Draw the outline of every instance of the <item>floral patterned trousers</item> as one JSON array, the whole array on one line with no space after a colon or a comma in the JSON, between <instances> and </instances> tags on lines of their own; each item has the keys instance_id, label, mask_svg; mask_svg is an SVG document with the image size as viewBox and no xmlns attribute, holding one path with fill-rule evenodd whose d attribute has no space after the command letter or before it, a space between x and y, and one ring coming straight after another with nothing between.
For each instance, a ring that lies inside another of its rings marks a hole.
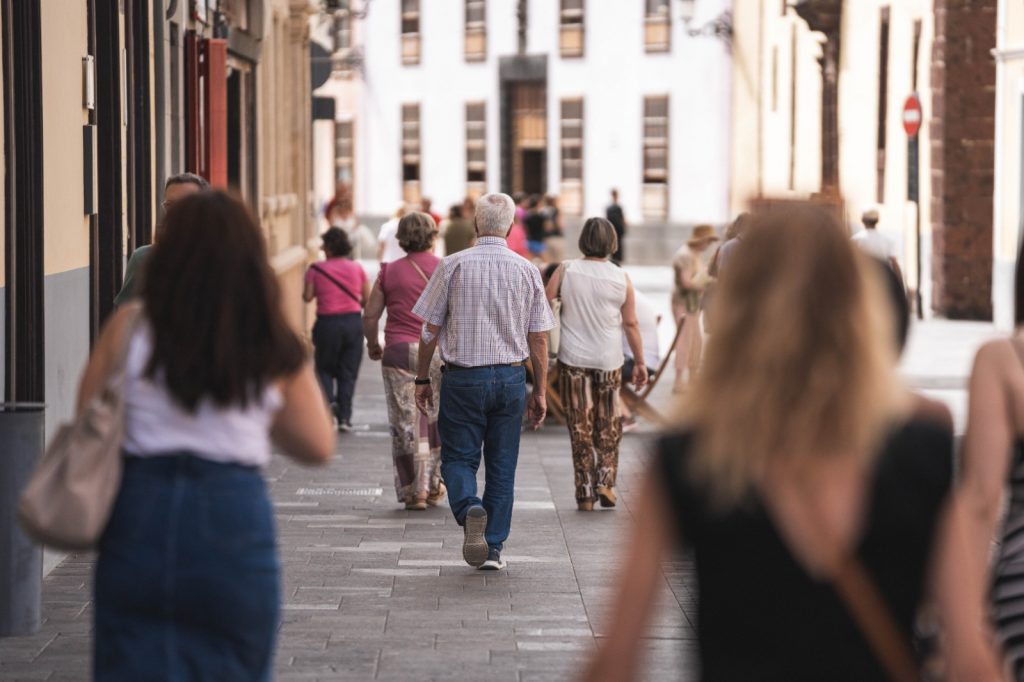
<instances>
[{"instance_id":1,"label":"floral patterned trousers","mask_svg":"<svg viewBox=\"0 0 1024 682\"><path fill-rule=\"evenodd\" d=\"M382 369L392 440L395 488L398 501L402 503L414 502L417 498L437 493L440 482L440 439L437 427L441 362L437 354L432 358L430 373L434 394L433 407L428 418L420 413L415 403L415 381L417 370L419 345L415 343L396 343L385 348L382 360Z\"/></svg>"},{"instance_id":2,"label":"floral patterned trousers","mask_svg":"<svg viewBox=\"0 0 1024 682\"><path fill-rule=\"evenodd\" d=\"M616 479L620 443L622 438L622 427L618 396L621 383L621 369L607 371L579 368L560 364L560 391L565 407L572 448L575 477L575 495L578 502L596 499L596 486L613 487Z\"/></svg>"}]
</instances>

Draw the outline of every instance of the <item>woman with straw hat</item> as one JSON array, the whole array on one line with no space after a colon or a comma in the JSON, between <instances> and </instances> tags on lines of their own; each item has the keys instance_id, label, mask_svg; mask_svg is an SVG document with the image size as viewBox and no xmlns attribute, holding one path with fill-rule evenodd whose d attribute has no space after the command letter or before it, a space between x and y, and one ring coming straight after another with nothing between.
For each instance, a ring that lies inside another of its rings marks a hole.
<instances>
[{"instance_id":1,"label":"woman with straw hat","mask_svg":"<svg viewBox=\"0 0 1024 682\"><path fill-rule=\"evenodd\" d=\"M677 342L675 363L676 373L674 392L681 392L695 377L700 364L703 344L700 313L702 295L710 280L702 255L718 238L712 225L698 225L694 229L690 239L676 254L673 260L674 280L672 303L674 317L678 325L681 321L683 326Z\"/></svg>"}]
</instances>

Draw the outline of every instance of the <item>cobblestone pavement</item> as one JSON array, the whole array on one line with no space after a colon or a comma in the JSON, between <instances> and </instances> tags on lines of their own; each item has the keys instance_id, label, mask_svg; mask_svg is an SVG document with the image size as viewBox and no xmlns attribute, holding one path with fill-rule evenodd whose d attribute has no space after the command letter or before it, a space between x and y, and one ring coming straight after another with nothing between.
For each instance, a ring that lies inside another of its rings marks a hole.
<instances>
[{"instance_id":1,"label":"cobblestone pavement","mask_svg":"<svg viewBox=\"0 0 1024 682\"><path fill-rule=\"evenodd\" d=\"M645 461L645 437L628 433L621 452L620 505L615 511L576 512L568 436L565 428L551 422L539 433L523 434L512 535L506 545L507 571L492 573L474 571L461 560L461 531L445 507L410 513L395 504L384 398L378 364L365 362L360 380L355 421L365 429L340 437L338 455L327 469L307 469L277 457L267 472L277 509L284 587L284 607L276 660L276 680L425 680L480 679L531 682L572 679L607 626L606 605L630 518L630 503ZM0 640L0 680L84 680L89 678L92 556L72 554L44 580L44 626L36 636ZM687 562L677 561L664 566L666 588L647 641L645 680L680 680L693 662L695 600Z\"/></svg>"}]
</instances>

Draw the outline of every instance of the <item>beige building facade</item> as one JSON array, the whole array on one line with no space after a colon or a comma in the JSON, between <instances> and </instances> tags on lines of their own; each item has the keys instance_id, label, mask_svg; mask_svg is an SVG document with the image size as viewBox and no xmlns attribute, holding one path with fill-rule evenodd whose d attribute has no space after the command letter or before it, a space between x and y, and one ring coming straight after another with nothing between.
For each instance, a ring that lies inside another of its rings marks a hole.
<instances>
[{"instance_id":1,"label":"beige building facade","mask_svg":"<svg viewBox=\"0 0 1024 682\"><path fill-rule=\"evenodd\" d=\"M993 299L996 325L1009 330L1015 325L1014 312L1014 271L1024 225L1024 3L1007 0L1001 0L999 8L997 49L994 53L997 67L995 170Z\"/></svg>"}]
</instances>

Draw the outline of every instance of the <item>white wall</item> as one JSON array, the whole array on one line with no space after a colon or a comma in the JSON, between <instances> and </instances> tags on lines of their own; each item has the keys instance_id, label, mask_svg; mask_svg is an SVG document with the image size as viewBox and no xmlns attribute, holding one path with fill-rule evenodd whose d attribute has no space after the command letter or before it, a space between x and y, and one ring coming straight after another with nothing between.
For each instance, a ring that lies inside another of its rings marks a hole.
<instances>
[{"instance_id":1,"label":"white wall","mask_svg":"<svg viewBox=\"0 0 1024 682\"><path fill-rule=\"evenodd\" d=\"M587 214L602 213L611 187L618 187L629 220L641 223L642 147L642 111L644 95L670 95L670 222L723 222L728 219L730 58L724 43L712 38L686 36L674 2L671 53L645 55L643 47L643 2L588 2L584 59L562 59L558 50L558 0L530 0L528 54L548 55L548 190L558 194L560 182L560 99L584 96L584 201ZM365 51L366 75L356 109L356 205L360 214L390 214L401 200L401 104L421 104L421 189L439 213L466 193L464 122L466 101L487 101L488 190L500 190L501 159L498 57L517 53L516 0L492 0L487 3L487 60L468 64L463 57L463 5L449 0L421 0L421 64L403 67L400 57L399 2L376 3L357 33ZM698 25L729 7L729 0L700 0Z\"/></svg>"}]
</instances>

